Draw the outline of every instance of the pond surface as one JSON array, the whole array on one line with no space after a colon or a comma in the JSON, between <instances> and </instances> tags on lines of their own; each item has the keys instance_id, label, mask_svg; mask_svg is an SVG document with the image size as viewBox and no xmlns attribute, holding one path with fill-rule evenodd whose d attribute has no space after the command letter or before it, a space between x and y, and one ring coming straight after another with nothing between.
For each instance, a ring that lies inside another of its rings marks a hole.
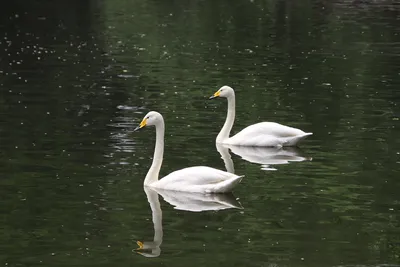
<instances>
[{"instance_id":1,"label":"pond surface","mask_svg":"<svg viewBox=\"0 0 400 267\"><path fill-rule=\"evenodd\" d=\"M63 3L13 1L0 10L0 264L7 266L289 266L398 266L400 262L400 145L399 137L400 61L399 7L387 1L188 1L116 1L70 1ZM245 177L231 195L211 196L143 190L143 181L152 160L155 138L154 127L132 132L149 110L156 110L163 114L166 124L165 152L161 176L188 166L203 165L232 171ZM206 100L223 85L231 85L236 91L237 114L233 132L260 121L274 121L314 133L296 149L249 149L216 147L215 139L226 118L226 99Z\"/></svg>"}]
</instances>

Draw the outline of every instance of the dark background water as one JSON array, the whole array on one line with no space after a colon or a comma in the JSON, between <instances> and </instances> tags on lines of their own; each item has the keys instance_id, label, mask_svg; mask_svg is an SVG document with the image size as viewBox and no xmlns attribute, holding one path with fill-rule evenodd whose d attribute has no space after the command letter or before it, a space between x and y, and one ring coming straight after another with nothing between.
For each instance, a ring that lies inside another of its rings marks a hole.
<instances>
[{"instance_id":1,"label":"dark background water","mask_svg":"<svg viewBox=\"0 0 400 267\"><path fill-rule=\"evenodd\" d=\"M399 115L400 61L399 5L394 1L128 1L111 1L10 1L0 9L0 261L4 266L103 266L107 265L222 266L322 266L400 264L400 167ZM232 159L236 173L247 175L233 193L244 209L196 212L178 210L161 197L163 239L159 258L145 258L135 252L137 240L152 240L154 233L151 210L142 185L153 154L154 130L150 128L134 134L130 132L150 109L163 113L167 126L165 156L161 176L186 166L203 165L224 169L226 165L213 144L226 116L226 104L224 100L206 101L208 97L224 84L234 87L237 95L237 116L233 132L263 120L274 121L315 133L293 153L303 161L275 165L250 162L233 153Z\"/></svg>"}]
</instances>

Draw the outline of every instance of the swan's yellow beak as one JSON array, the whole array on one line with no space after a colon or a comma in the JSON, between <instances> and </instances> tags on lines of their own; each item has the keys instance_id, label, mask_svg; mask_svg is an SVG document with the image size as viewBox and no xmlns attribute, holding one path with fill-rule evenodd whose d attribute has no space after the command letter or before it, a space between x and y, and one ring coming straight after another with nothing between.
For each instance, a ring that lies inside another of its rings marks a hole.
<instances>
[{"instance_id":1,"label":"swan's yellow beak","mask_svg":"<svg viewBox=\"0 0 400 267\"><path fill-rule=\"evenodd\" d=\"M134 129L134 131L136 131L146 126L147 124L147 118L144 118L141 122L139 126Z\"/></svg>"},{"instance_id":2,"label":"swan's yellow beak","mask_svg":"<svg viewBox=\"0 0 400 267\"><path fill-rule=\"evenodd\" d=\"M219 90L213 94L214 95L209 98L209 99L213 99L220 96L220 91Z\"/></svg>"},{"instance_id":3,"label":"swan's yellow beak","mask_svg":"<svg viewBox=\"0 0 400 267\"><path fill-rule=\"evenodd\" d=\"M136 242L139 247L140 248L135 249L137 250L139 250L143 249L144 245L141 241L138 241Z\"/></svg>"},{"instance_id":4,"label":"swan's yellow beak","mask_svg":"<svg viewBox=\"0 0 400 267\"><path fill-rule=\"evenodd\" d=\"M146 126L147 124L147 118L144 118L140 124L139 127L142 128Z\"/></svg>"}]
</instances>

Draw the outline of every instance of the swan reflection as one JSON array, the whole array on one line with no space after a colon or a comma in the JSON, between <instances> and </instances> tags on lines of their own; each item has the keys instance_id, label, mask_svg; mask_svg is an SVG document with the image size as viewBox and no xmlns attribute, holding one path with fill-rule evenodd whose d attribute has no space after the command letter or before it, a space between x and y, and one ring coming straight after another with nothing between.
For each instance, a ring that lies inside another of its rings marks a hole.
<instances>
[{"instance_id":1,"label":"swan reflection","mask_svg":"<svg viewBox=\"0 0 400 267\"><path fill-rule=\"evenodd\" d=\"M234 165L230 155L229 150L233 153L239 156L243 159L249 162L253 163L260 164L262 170L277 170L274 168L269 165L276 165L287 164L291 162L299 162L313 159L301 156L301 152L300 149L293 147L283 147L279 148L275 147L258 147L238 146L222 144L216 144L216 147L222 158L225 164L226 170L230 172L234 173Z\"/></svg>"},{"instance_id":2,"label":"swan reflection","mask_svg":"<svg viewBox=\"0 0 400 267\"><path fill-rule=\"evenodd\" d=\"M174 209L195 212L207 211L214 210L214 211L227 209L234 208L240 209L242 208L241 204L237 201L232 193L218 194L204 194L185 192L178 192L167 190L155 189L163 198L167 202L176 208Z\"/></svg>"},{"instance_id":3,"label":"swan reflection","mask_svg":"<svg viewBox=\"0 0 400 267\"><path fill-rule=\"evenodd\" d=\"M153 241L137 241L138 248L134 251L146 257L157 257L160 255L161 251L160 247L163 240L162 217L162 211L161 209L158 195L161 195L165 201L172 205L175 209L196 212L215 210L215 211L220 210L234 208L242 209L241 205L235 198L233 194L201 194L185 192L181 192L143 187L152 211L152 219L154 227L154 236Z\"/></svg>"},{"instance_id":4,"label":"swan reflection","mask_svg":"<svg viewBox=\"0 0 400 267\"><path fill-rule=\"evenodd\" d=\"M152 219L154 227L154 236L153 241L137 241L137 245L140 246L135 251L140 254L146 257L158 257L161 252L160 246L162 242L163 238L162 219L162 212L157 192L149 188L143 187L145 192L152 211Z\"/></svg>"}]
</instances>

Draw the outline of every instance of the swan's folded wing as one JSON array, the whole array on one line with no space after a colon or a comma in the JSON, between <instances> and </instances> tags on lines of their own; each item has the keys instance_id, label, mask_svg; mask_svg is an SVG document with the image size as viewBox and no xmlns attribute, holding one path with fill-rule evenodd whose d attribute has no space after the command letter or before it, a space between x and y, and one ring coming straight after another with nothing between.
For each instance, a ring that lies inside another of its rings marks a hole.
<instances>
[{"instance_id":1,"label":"swan's folded wing","mask_svg":"<svg viewBox=\"0 0 400 267\"><path fill-rule=\"evenodd\" d=\"M162 178L159 182L169 183L172 182L178 182L184 184L198 185L213 184L221 182L229 179L237 175L230 173L209 167L203 166L196 166L194 167L190 167L175 171Z\"/></svg>"},{"instance_id":2,"label":"swan's folded wing","mask_svg":"<svg viewBox=\"0 0 400 267\"><path fill-rule=\"evenodd\" d=\"M252 125L249 126L242 130L242 131L247 132L258 132L279 137L285 137L296 136L305 134L305 132L299 129L283 125L278 123L272 122L262 122Z\"/></svg>"},{"instance_id":3,"label":"swan's folded wing","mask_svg":"<svg viewBox=\"0 0 400 267\"><path fill-rule=\"evenodd\" d=\"M206 193L219 192L226 192L230 190L235 185L239 182L241 177L231 173L226 172L212 168L203 166L198 166L194 167L191 167L175 171L166 176L151 186L153 186L169 190L181 191L196 192Z\"/></svg>"},{"instance_id":4,"label":"swan's folded wing","mask_svg":"<svg viewBox=\"0 0 400 267\"><path fill-rule=\"evenodd\" d=\"M229 143L236 145L255 146L272 146L293 145L305 138L307 136L313 133L306 133L299 129L294 128L273 122L261 122L247 127L235 135L229 138Z\"/></svg>"},{"instance_id":5,"label":"swan's folded wing","mask_svg":"<svg viewBox=\"0 0 400 267\"><path fill-rule=\"evenodd\" d=\"M238 134L230 138L229 139L229 144L237 145L242 146L263 146L272 147L279 146L283 143L281 139L271 135L259 132L255 133L247 133L239 132Z\"/></svg>"}]
</instances>

